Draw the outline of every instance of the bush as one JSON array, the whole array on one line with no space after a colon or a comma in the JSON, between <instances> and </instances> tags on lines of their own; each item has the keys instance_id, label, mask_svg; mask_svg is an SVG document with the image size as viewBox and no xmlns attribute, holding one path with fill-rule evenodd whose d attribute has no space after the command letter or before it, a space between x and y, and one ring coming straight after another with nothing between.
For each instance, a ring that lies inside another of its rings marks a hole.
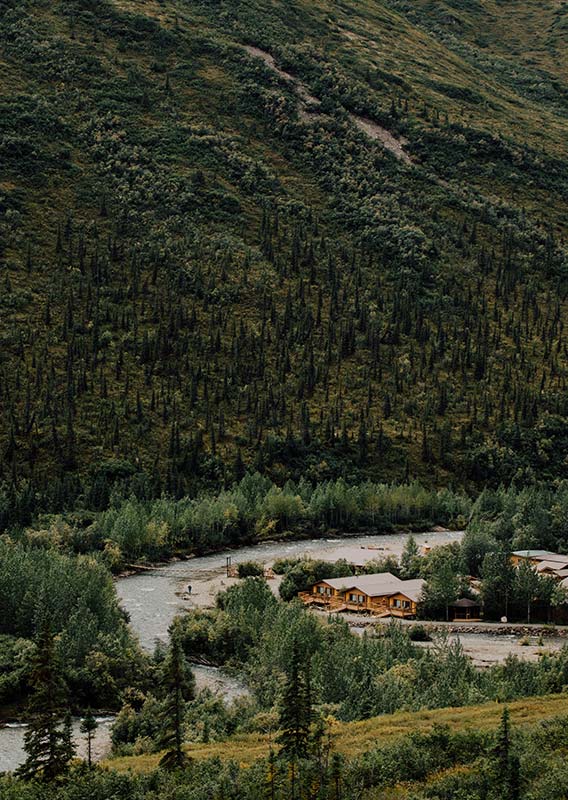
<instances>
[{"instance_id":1,"label":"bush","mask_svg":"<svg viewBox=\"0 0 568 800\"><path fill-rule=\"evenodd\" d=\"M238 577L242 579L249 577L264 577L264 566L258 562L249 561L238 564Z\"/></svg>"},{"instance_id":2,"label":"bush","mask_svg":"<svg viewBox=\"0 0 568 800\"><path fill-rule=\"evenodd\" d=\"M433 640L427 628L423 625L419 624L415 624L409 628L408 633L410 640L414 642L428 642Z\"/></svg>"}]
</instances>

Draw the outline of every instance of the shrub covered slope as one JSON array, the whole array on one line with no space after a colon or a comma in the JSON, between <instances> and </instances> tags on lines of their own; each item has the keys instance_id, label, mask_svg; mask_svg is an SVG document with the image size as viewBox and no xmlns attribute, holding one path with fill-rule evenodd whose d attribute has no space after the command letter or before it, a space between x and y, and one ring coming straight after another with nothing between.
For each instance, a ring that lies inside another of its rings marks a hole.
<instances>
[{"instance_id":1,"label":"shrub covered slope","mask_svg":"<svg viewBox=\"0 0 568 800\"><path fill-rule=\"evenodd\" d=\"M401 480L413 475L439 485L451 478L467 486L506 481L532 470L541 477L567 476L565 324L567 312L568 9L554 0L538 2L360 0L356 2L225 0L7 0L0 8L0 281L0 468L6 485L50 480L57 488L54 506L72 502L85 486L145 472L155 489L178 493L240 477L250 465L276 481L346 477Z\"/></svg>"}]
</instances>

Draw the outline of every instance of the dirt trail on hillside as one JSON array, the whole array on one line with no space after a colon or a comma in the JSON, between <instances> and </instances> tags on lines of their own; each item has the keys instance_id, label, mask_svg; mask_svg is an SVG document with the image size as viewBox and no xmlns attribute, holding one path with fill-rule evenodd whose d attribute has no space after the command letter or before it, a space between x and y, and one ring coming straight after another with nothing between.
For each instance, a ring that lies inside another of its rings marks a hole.
<instances>
[{"instance_id":1,"label":"dirt trail on hillside","mask_svg":"<svg viewBox=\"0 0 568 800\"><path fill-rule=\"evenodd\" d=\"M311 122L314 118L314 113L321 105L321 101L309 92L308 88L294 76L280 68L271 54L255 46L249 45L243 45L244 49L252 56L261 59L267 67L293 87L300 101L298 112L300 119L304 122ZM400 161L408 165L413 163L403 148L408 141L402 138L398 139L386 129L372 120L349 112L350 118L354 125L371 139L377 141Z\"/></svg>"},{"instance_id":2,"label":"dirt trail on hillside","mask_svg":"<svg viewBox=\"0 0 568 800\"><path fill-rule=\"evenodd\" d=\"M249 45L244 45L244 49L251 55L260 59L273 71L280 77L287 82L292 84L298 96L306 105L319 106L321 102L316 97L309 93L308 89L304 84L289 73L278 67L273 56L269 53L257 47Z\"/></svg>"},{"instance_id":3,"label":"dirt trail on hillside","mask_svg":"<svg viewBox=\"0 0 568 800\"><path fill-rule=\"evenodd\" d=\"M408 142L404 138L398 139L392 135L389 131L370 119L351 114L351 119L358 128L371 138L377 140L399 160L409 165L413 164L410 158L402 146Z\"/></svg>"}]
</instances>

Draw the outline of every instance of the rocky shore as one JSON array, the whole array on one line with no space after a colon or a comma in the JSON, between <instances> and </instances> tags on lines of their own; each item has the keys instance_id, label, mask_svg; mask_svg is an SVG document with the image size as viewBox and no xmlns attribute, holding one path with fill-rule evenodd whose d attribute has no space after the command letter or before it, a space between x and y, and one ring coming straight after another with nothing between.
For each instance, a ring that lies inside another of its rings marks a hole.
<instances>
[{"instance_id":1,"label":"rocky shore","mask_svg":"<svg viewBox=\"0 0 568 800\"><path fill-rule=\"evenodd\" d=\"M427 633L448 632L466 634L475 634L495 636L534 636L568 638L568 626L559 626L540 624L469 622L446 622L411 620L396 620L406 626L421 626ZM395 620L381 620L374 618L357 618L352 616L345 620L350 627L364 628L382 626L386 624L392 624Z\"/></svg>"}]
</instances>

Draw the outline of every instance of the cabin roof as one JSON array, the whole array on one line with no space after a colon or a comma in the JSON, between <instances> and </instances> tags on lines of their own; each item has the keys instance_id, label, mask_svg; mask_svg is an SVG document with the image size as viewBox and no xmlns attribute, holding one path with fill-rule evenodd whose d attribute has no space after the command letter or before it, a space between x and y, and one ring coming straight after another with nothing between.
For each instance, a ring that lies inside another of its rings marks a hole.
<instances>
[{"instance_id":1,"label":"cabin roof","mask_svg":"<svg viewBox=\"0 0 568 800\"><path fill-rule=\"evenodd\" d=\"M381 590L401 583L400 579L388 572L365 575L355 575L337 578L325 579L324 582L336 590L356 588L367 594L371 594L377 589Z\"/></svg>"},{"instance_id":2,"label":"cabin roof","mask_svg":"<svg viewBox=\"0 0 568 800\"><path fill-rule=\"evenodd\" d=\"M540 572L547 570L551 570L555 572L563 571L568 565L568 558L564 557L562 560L552 560L540 561L536 568Z\"/></svg>"},{"instance_id":3,"label":"cabin roof","mask_svg":"<svg viewBox=\"0 0 568 800\"><path fill-rule=\"evenodd\" d=\"M369 596L388 596L398 594L402 594L415 602L419 599L424 583L422 579L404 581L387 572L374 574L357 576L349 576L341 578L326 579L317 583L323 582L337 590L357 590Z\"/></svg>"},{"instance_id":4,"label":"cabin roof","mask_svg":"<svg viewBox=\"0 0 568 800\"><path fill-rule=\"evenodd\" d=\"M450 607L457 608L467 608L480 607L480 602L472 600L468 598L461 598L452 603L449 603Z\"/></svg>"},{"instance_id":5,"label":"cabin roof","mask_svg":"<svg viewBox=\"0 0 568 800\"><path fill-rule=\"evenodd\" d=\"M541 563L546 562L546 563L563 564L568 564L568 556L566 555L551 553L553 554L548 554L544 557L540 558L539 559Z\"/></svg>"},{"instance_id":6,"label":"cabin roof","mask_svg":"<svg viewBox=\"0 0 568 800\"><path fill-rule=\"evenodd\" d=\"M549 551L543 550L538 550L523 550L513 551L512 555L519 557L526 558L542 558L546 557L549 561L551 556L556 557L561 557L556 554Z\"/></svg>"},{"instance_id":7,"label":"cabin roof","mask_svg":"<svg viewBox=\"0 0 568 800\"><path fill-rule=\"evenodd\" d=\"M420 599L425 582L423 579L415 579L411 580L401 581L397 590L391 594L401 594L417 603Z\"/></svg>"}]
</instances>

